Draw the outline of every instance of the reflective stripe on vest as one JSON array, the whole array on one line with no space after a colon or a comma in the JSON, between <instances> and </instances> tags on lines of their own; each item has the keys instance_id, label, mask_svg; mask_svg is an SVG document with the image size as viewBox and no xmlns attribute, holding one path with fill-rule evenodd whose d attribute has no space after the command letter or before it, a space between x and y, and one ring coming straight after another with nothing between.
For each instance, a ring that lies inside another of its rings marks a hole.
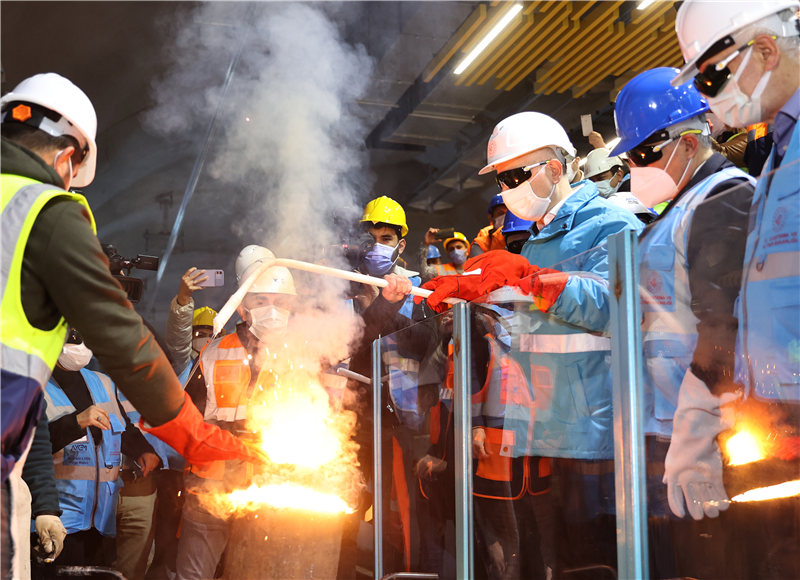
<instances>
[{"instance_id":1,"label":"reflective stripe on vest","mask_svg":"<svg viewBox=\"0 0 800 580\"><path fill-rule=\"evenodd\" d=\"M241 398L250 381L250 359L236 332L209 343L200 356L201 360L200 364L207 388L206 408L203 416L206 421L225 421L230 422L246 419L246 403Z\"/></svg>"},{"instance_id":2,"label":"reflective stripe on vest","mask_svg":"<svg viewBox=\"0 0 800 580\"><path fill-rule=\"evenodd\" d=\"M520 351L525 352L543 354L552 354L607 351L611 351L611 342L609 338L584 333L572 334L547 335L533 334L520 334Z\"/></svg>"},{"instance_id":3,"label":"reflective stripe on vest","mask_svg":"<svg viewBox=\"0 0 800 580\"><path fill-rule=\"evenodd\" d=\"M397 338L394 334L382 339L381 343L382 359L389 377L389 394L398 417L403 424L413 427L417 427L423 418L419 414L417 403L418 399L419 369L420 362L416 360L402 356L398 350Z\"/></svg>"},{"instance_id":4,"label":"reflective stripe on vest","mask_svg":"<svg viewBox=\"0 0 800 580\"><path fill-rule=\"evenodd\" d=\"M459 273L456 269L452 264L441 264L436 266L437 276L459 275Z\"/></svg>"},{"instance_id":5,"label":"reflective stripe on vest","mask_svg":"<svg viewBox=\"0 0 800 580\"><path fill-rule=\"evenodd\" d=\"M746 245L742 289L737 304L737 316L740 322L737 336L735 380L745 386L746 396L755 396L762 400L800 404L800 257L800 122L795 127L780 167L775 169L776 148L774 144L757 186L750 214L750 230Z\"/></svg>"}]
</instances>

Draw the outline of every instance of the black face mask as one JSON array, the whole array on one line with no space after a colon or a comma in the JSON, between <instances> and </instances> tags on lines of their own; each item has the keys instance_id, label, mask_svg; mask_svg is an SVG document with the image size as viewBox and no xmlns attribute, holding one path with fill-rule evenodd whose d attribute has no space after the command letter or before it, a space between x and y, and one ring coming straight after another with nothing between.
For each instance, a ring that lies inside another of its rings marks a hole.
<instances>
[{"instance_id":1,"label":"black face mask","mask_svg":"<svg viewBox=\"0 0 800 580\"><path fill-rule=\"evenodd\" d=\"M507 250L512 253L517 255L521 254L524 245L527 240L525 239L520 239L507 243Z\"/></svg>"}]
</instances>

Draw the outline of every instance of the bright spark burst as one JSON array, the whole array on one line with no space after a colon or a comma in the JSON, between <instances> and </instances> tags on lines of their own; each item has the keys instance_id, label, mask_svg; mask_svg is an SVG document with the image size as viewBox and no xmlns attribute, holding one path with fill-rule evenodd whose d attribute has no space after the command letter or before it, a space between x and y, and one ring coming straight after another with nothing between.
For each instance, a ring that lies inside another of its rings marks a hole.
<instances>
[{"instance_id":1,"label":"bright spark burst","mask_svg":"<svg viewBox=\"0 0 800 580\"><path fill-rule=\"evenodd\" d=\"M777 485L749 490L732 498L732 502L742 502L761 501L773 499L784 498L800 495L800 480L785 482Z\"/></svg>"}]
</instances>

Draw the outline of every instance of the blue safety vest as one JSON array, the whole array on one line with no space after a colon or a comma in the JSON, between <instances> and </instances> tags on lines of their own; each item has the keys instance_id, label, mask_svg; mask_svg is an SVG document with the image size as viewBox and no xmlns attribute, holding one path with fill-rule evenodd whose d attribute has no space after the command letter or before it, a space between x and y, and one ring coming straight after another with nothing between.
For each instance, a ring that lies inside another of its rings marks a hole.
<instances>
[{"instance_id":1,"label":"blue safety vest","mask_svg":"<svg viewBox=\"0 0 800 580\"><path fill-rule=\"evenodd\" d=\"M95 445L88 427L85 436L71 443L53 455L56 483L59 495L59 506L62 511L61 519L68 533L87 530L93 527L103 535L114 537L116 533L116 513L118 494L124 484L119 477L121 458L121 435L125 428L125 420L114 395L114 385L107 376L83 368L80 372L89 390L93 403L109 414L111 429L102 431L102 443ZM45 388L46 411L48 423L77 411L65 393L51 378Z\"/></svg>"},{"instance_id":2,"label":"blue safety vest","mask_svg":"<svg viewBox=\"0 0 800 580\"><path fill-rule=\"evenodd\" d=\"M736 351L736 380L745 386L746 395L770 402L800 403L800 122L795 128L780 167L773 172L775 165L775 145L758 182L751 207L749 232L747 240L741 293L737 303L737 315L739 322Z\"/></svg>"},{"instance_id":3,"label":"blue safety vest","mask_svg":"<svg viewBox=\"0 0 800 580\"><path fill-rule=\"evenodd\" d=\"M714 188L731 179L745 179L755 186L755 180L737 168L727 168L711 175L683 195L664 218L655 224L641 236L639 246L641 308L643 313L642 337L645 357L644 371L646 420L645 434L670 437L672 433L672 421L676 408L680 386L692 360L697 343L697 319L692 311L686 250L694 211Z\"/></svg>"},{"instance_id":4,"label":"blue safety vest","mask_svg":"<svg viewBox=\"0 0 800 580\"><path fill-rule=\"evenodd\" d=\"M161 460L164 469L171 469L179 471L183 471L185 460L176 450L148 432L142 432L144 436L154 449ZM141 415L130 402L121 391L117 390L117 394L123 409L131 422L136 428L141 430L139 426L139 422ZM194 360L190 360L187 366L178 378L182 385L186 384L189 373L194 363ZM126 455L123 459L124 467L127 469L132 467L129 463L138 458L128 458Z\"/></svg>"},{"instance_id":5,"label":"blue safety vest","mask_svg":"<svg viewBox=\"0 0 800 580\"><path fill-rule=\"evenodd\" d=\"M628 229L640 232L644 225L634 214L603 199L592 181L584 181L564 203L552 221L524 244L522 254L531 264L576 274L570 278L563 292L547 314L530 309L528 329L516 329L520 354L527 354L535 409L532 455L586 459L611 459L614 453L611 384L611 343L606 333L610 316L607 285L608 259L606 248L601 246L609 235Z\"/></svg>"}]
</instances>

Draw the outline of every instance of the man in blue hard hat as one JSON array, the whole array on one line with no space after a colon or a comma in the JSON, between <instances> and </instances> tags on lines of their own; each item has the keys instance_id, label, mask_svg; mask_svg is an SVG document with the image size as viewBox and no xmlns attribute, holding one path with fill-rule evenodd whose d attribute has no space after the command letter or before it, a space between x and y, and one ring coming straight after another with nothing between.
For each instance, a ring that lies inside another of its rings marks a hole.
<instances>
[{"instance_id":1,"label":"man in blue hard hat","mask_svg":"<svg viewBox=\"0 0 800 580\"><path fill-rule=\"evenodd\" d=\"M502 230L504 217L507 211L508 211L501 194L494 195L489 204L488 211L489 225L482 229L473 241L470 247L469 256L474 257L486 252L505 248L505 242Z\"/></svg>"},{"instance_id":2,"label":"man in blue hard hat","mask_svg":"<svg viewBox=\"0 0 800 580\"><path fill-rule=\"evenodd\" d=\"M532 221L522 219L509 211L506 213L504 223L502 228L502 232L506 242L506 249L510 252L516 254L520 254L525 243L531 236Z\"/></svg>"},{"instance_id":3,"label":"man in blue hard hat","mask_svg":"<svg viewBox=\"0 0 800 580\"><path fill-rule=\"evenodd\" d=\"M636 76L619 92L615 114L619 143L612 154L627 151L632 164L632 191L647 205L667 204L657 219L639 238L640 297L643 315L642 336L644 348L643 369L646 393L645 428L648 469L648 511L652 526L673 528L664 519L670 515L668 496L661 470L672 435L685 436L685 428L673 423L679 391L702 383L715 388L721 383L729 383L733 370L736 320L733 313L739 287L725 280L740 270L744 251L747 212L754 190L754 180L721 155L713 151L706 116L709 105L690 82L675 88L670 84L679 70L659 67ZM671 543L655 542L653 553L658 574L670 574L698 564L688 543L676 550ZM723 566L723 534L717 534L712 542L705 542L706 559L716 559ZM700 532L691 525L681 524L673 536L690 539ZM728 505L721 502L717 508L709 508L709 515L716 515ZM671 535L654 532L654 537L663 538ZM696 568L689 575L701 575ZM717 467L721 479L721 461Z\"/></svg>"}]
</instances>

